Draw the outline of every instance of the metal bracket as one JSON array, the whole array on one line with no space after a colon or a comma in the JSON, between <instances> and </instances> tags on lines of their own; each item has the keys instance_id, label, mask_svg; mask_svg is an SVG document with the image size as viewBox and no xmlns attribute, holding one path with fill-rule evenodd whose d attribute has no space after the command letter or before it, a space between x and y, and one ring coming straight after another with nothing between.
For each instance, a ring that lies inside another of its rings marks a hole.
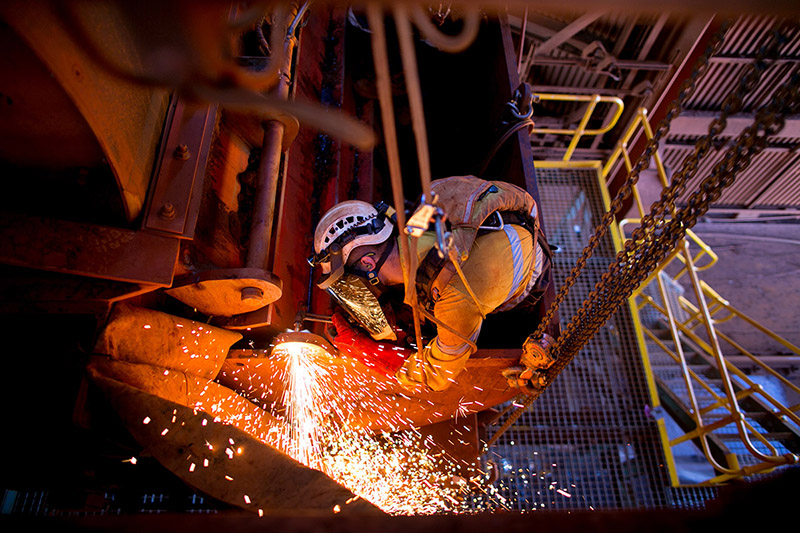
<instances>
[{"instance_id":1,"label":"metal bracket","mask_svg":"<svg viewBox=\"0 0 800 533\"><path fill-rule=\"evenodd\" d=\"M413 237L418 238L425 232L428 231L430 224L439 208L431 204L422 203L408 221L405 227L405 233Z\"/></svg>"},{"instance_id":2,"label":"metal bracket","mask_svg":"<svg viewBox=\"0 0 800 533\"><path fill-rule=\"evenodd\" d=\"M187 239L193 238L199 211L205 174L205 169L217 116L217 106L192 106L177 98L171 105L170 116L167 123L145 217L143 224L143 229Z\"/></svg>"}]
</instances>

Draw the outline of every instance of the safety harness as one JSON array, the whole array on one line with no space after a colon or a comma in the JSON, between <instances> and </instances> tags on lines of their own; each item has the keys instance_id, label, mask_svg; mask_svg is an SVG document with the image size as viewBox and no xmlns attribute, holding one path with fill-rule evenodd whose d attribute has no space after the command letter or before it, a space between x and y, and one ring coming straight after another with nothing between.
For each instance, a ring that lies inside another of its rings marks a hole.
<instances>
[{"instance_id":1,"label":"safety harness","mask_svg":"<svg viewBox=\"0 0 800 533\"><path fill-rule=\"evenodd\" d=\"M452 244L458 253L443 256L435 246L429 251L418 267L416 274L416 285L419 302L426 310L431 311L449 282L468 258L475 239L488 232L502 230L505 224L514 224L525 228L532 234L534 242L540 246L543 253L543 268L538 280L525 299L518 306L534 306L541 297L549 284L552 253L539 224L536 201L523 189L507 182L483 180L474 176L456 176L431 182L431 190L436 199L435 204L447 214L445 221L446 228L452 235Z\"/></svg>"}]
</instances>

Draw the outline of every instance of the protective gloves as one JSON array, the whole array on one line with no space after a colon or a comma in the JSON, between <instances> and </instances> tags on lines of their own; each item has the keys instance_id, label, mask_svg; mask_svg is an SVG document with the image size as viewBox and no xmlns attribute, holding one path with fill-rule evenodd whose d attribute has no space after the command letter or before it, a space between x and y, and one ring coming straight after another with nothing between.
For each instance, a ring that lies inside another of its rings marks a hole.
<instances>
[{"instance_id":1,"label":"protective gloves","mask_svg":"<svg viewBox=\"0 0 800 533\"><path fill-rule=\"evenodd\" d=\"M333 324L336 330L336 337L332 339L334 344L340 351L353 357L369 367L388 377L393 377L402 366L405 361L415 351L405 348L398 347L390 343L377 342L361 331L352 327L344 316L337 309L332 318Z\"/></svg>"},{"instance_id":2,"label":"protective gloves","mask_svg":"<svg viewBox=\"0 0 800 533\"><path fill-rule=\"evenodd\" d=\"M535 339L530 335L523 344L523 353L520 359L520 365L507 368L502 373L511 387L518 387L524 394L533 395L540 391L545 386L544 377L538 372L550 367L556 361L550 352L554 339L549 335L545 333L541 339Z\"/></svg>"},{"instance_id":3,"label":"protective gloves","mask_svg":"<svg viewBox=\"0 0 800 533\"><path fill-rule=\"evenodd\" d=\"M514 388L519 388L521 392L529 396L538 393L544 386L543 376L538 374L534 375L532 371L523 366L511 366L502 371L502 375L507 379L508 386ZM526 378L522 378L523 373L526 374Z\"/></svg>"}]
</instances>

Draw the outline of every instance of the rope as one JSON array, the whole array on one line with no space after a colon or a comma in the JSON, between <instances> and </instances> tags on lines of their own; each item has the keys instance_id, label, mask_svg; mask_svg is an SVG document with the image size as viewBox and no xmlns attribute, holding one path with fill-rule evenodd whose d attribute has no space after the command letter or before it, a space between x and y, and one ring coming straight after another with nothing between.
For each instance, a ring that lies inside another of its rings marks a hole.
<instances>
[{"instance_id":1,"label":"rope","mask_svg":"<svg viewBox=\"0 0 800 533\"><path fill-rule=\"evenodd\" d=\"M366 8L369 24L372 29L373 54L384 133L389 162L394 204L398 215L397 222L400 229L399 243L402 261L408 267L403 270L405 290L405 302L411 306L413 313L414 330L417 340L418 355L422 354L420 309L416 287L417 254L415 237L407 238L402 234L406 224L399 155L392 102L388 57L382 7L375 3L369 3ZM412 118L423 198L428 202L432 202L431 189L430 157L425 124L425 118L412 28L407 7L402 3L393 9ZM434 28L421 8L416 6L411 8L415 24L429 41L442 50L453 52L461 51L474 41L480 27L480 13L475 8L466 14L463 33L457 36L446 36ZM462 277L458 264L453 262Z\"/></svg>"},{"instance_id":2,"label":"rope","mask_svg":"<svg viewBox=\"0 0 800 533\"><path fill-rule=\"evenodd\" d=\"M367 16L372 33L373 58L384 134L384 139L387 152L394 204L397 218L397 225L399 230L398 245L403 264L411 267L411 249L403 230L406 224L401 168L392 99L388 57L382 7L376 3L369 3L366 7ZM414 329L417 342L418 356L422 355L421 328L418 310L415 283L408 277L416 274L409 269L403 269L404 284L406 291L406 299L410 301L413 314Z\"/></svg>"},{"instance_id":3,"label":"rope","mask_svg":"<svg viewBox=\"0 0 800 533\"><path fill-rule=\"evenodd\" d=\"M403 4L399 4L394 10L394 17L398 35L405 79L411 113L413 130L415 138L422 191L426 202L432 202L431 193L431 183L430 160L425 124L425 120L416 55L411 26L406 8Z\"/></svg>"}]
</instances>

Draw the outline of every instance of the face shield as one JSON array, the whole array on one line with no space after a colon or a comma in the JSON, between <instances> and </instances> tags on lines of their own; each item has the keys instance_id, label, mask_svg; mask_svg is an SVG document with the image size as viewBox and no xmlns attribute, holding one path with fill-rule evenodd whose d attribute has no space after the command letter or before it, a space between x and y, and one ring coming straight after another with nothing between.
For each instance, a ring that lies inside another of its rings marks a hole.
<instances>
[{"instance_id":1,"label":"face shield","mask_svg":"<svg viewBox=\"0 0 800 533\"><path fill-rule=\"evenodd\" d=\"M337 245L332 245L329 250L329 268L317 282L317 286L329 293L342 308L353 318L376 340L396 340L396 335L390 325L378 298L377 291L378 280L377 271L356 274L348 271L343 263L341 248ZM381 264L392 247L387 247L387 251L381 259Z\"/></svg>"},{"instance_id":2,"label":"face shield","mask_svg":"<svg viewBox=\"0 0 800 533\"><path fill-rule=\"evenodd\" d=\"M359 276L346 273L325 290L335 299L335 301L343 308L376 340L396 340L396 336L389 324L386 316L378 299L367 282Z\"/></svg>"}]
</instances>

